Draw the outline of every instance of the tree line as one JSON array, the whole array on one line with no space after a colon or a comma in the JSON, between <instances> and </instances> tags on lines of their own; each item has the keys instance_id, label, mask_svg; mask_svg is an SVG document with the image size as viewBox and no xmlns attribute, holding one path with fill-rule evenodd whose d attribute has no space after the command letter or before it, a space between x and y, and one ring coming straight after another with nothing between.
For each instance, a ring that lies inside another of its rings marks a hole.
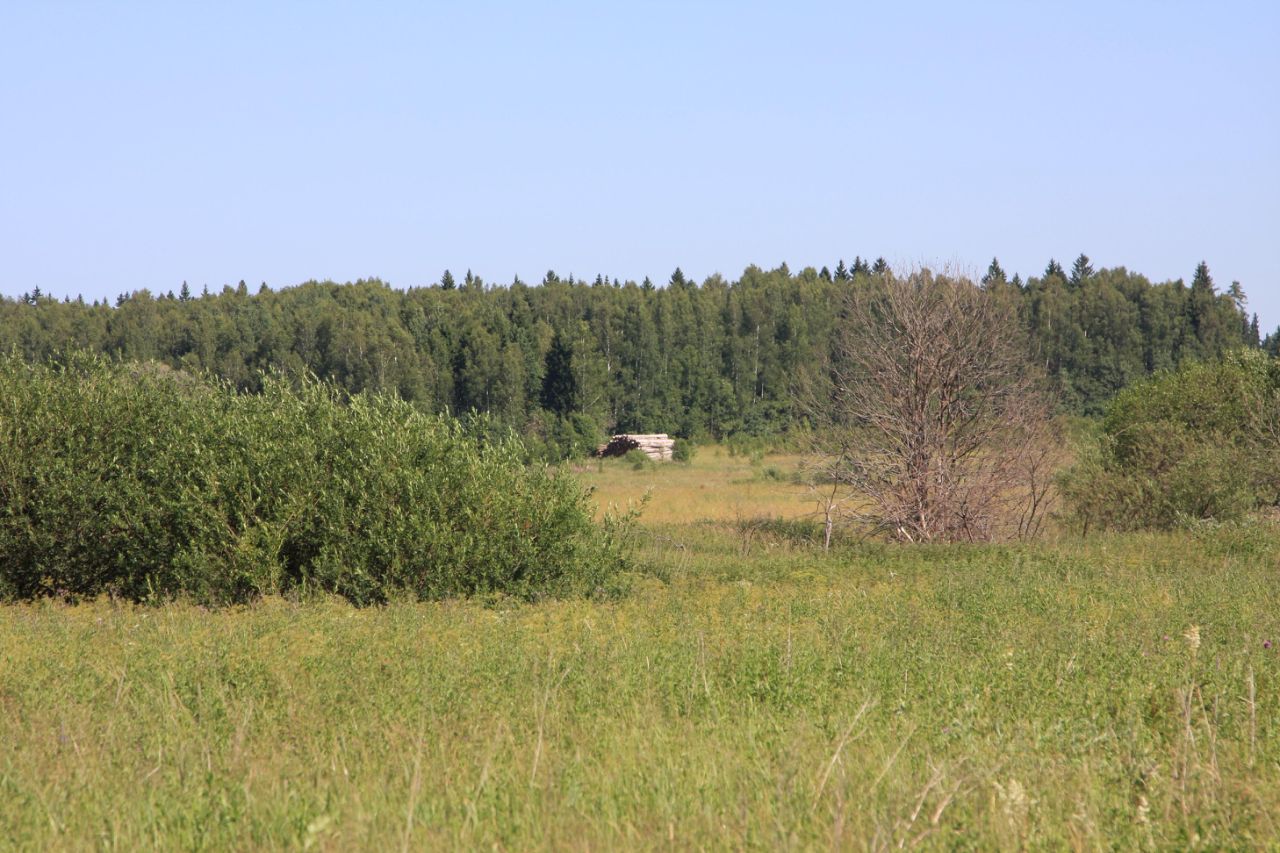
<instances>
[{"instance_id":1,"label":"tree line","mask_svg":"<svg viewBox=\"0 0 1280 853\"><path fill-rule=\"evenodd\" d=\"M468 272L458 280L447 270L433 286L398 290L376 279L344 284L314 281L274 292L264 284L253 293L245 283L196 294L184 283L177 293L124 293L112 304L53 298L38 291L0 301L0 347L34 362L72 350L86 350L129 361L153 360L187 371L214 374L247 391L259 390L266 371L331 380L349 391L391 392L427 412L486 413L492 422L516 428L561 453L575 452L604 431L663 431L694 438L784 432L806 416L796 402L795 388L828 382L827 370L847 293L893 272L883 260L828 268L749 267L734 281L715 274L697 283L676 268L666 283L564 278L549 270L540 283L493 285ZM1155 283L1122 267L1095 270L1083 254L1068 270L1054 260L1035 278L1008 277L994 259L981 284L1014 297L1035 359L1041 363L1068 411L1098 413L1107 401L1135 378L1244 346L1278 348L1275 334L1261 341L1256 315L1250 316L1238 282L1220 292L1203 262L1188 285L1181 280Z\"/></svg>"}]
</instances>

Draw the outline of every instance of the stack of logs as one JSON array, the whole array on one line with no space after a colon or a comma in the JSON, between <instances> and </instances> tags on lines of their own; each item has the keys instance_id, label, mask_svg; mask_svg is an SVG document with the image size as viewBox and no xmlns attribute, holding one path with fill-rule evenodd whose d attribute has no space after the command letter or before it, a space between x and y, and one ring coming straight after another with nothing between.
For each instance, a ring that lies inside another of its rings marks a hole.
<instances>
[{"instance_id":1,"label":"stack of logs","mask_svg":"<svg viewBox=\"0 0 1280 853\"><path fill-rule=\"evenodd\" d=\"M615 434L608 443L601 445L597 448L596 455L601 457L622 456L634 449L639 449L654 461L669 461L673 459L675 441L666 434Z\"/></svg>"}]
</instances>

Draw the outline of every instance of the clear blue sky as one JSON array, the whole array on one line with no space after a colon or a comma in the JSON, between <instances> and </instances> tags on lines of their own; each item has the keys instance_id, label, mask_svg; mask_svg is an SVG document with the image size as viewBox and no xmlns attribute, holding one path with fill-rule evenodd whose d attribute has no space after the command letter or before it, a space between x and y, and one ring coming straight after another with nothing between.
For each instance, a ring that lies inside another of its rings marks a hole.
<instances>
[{"instance_id":1,"label":"clear blue sky","mask_svg":"<svg viewBox=\"0 0 1280 853\"><path fill-rule=\"evenodd\" d=\"M698 279L716 271L735 278L746 264L819 266L858 254L903 262L958 262L981 271L995 254L1010 273L1038 274L1052 255L1066 265L1082 250L1099 266L1125 265L1156 280L1189 276L1203 257L1221 289L1238 278L1267 330L1280 323L1280 6L1273 2L869 3L167 3L10 0L0 9L0 292L113 297L121 291L266 281L276 288L313 278L381 277L400 287L434 282L445 267L502 282L556 272L665 281L676 264Z\"/></svg>"}]
</instances>

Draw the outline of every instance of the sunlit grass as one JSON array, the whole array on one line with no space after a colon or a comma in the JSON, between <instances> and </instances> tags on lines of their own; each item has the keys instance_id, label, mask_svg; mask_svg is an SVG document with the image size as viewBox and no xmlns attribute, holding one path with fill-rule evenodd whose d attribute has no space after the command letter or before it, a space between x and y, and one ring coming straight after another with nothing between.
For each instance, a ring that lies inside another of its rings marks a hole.
<instances>
[{"instance_id":1,"label":"sunlit grass","mask_svg":"<svg viewBox=\"0 0 1280 853\"><path fill-rule=\"evenodd\" d=\"M1272 528L1252 526L1002 547L841 547L829 554L782 529L745 530L736 517L776 514L795 497L786 482L751 480L751 463L712 455L702 465L640 472L615 466L592 476L602 492L625 498L649 478L656 491L638 553L652 570L632 576L623 597L521 604L506 600L405 603L359 610L339 601L267 601L236 609L42 604L0 606L0 838L15 848L606 849L629 848L1254 849L1280 846L1280 548ZM741 513L700 501L706 479L745 501Z\"/></svg>"},{"instance_id":2,"label":"sunlit grass","mask_svg":"<svg viewBox=\"0 0 1280 853\"><path fill-rule=\"evenodd\" d=\"M807 488L792 481L802 459L797 455L774 455L754 461L745 455L733 456L723 446L700 447L691 462L651 464L636 471L628 461L621 459L600 460L578 465L575 470L584 482L595 489L594 498L603 509L612 505L623 507L651 492L651 499L643 514L645 523L656 524L711 520L728 521L762 518L797 518L813 513L815 506Z\"/></svg>"}]
</instances>

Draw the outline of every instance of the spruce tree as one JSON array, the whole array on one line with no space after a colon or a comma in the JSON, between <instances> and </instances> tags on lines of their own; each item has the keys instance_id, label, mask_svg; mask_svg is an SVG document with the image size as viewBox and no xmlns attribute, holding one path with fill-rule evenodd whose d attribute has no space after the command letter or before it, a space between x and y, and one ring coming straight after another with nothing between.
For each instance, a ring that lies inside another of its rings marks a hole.
<instances>
[{"instance_id":1,"label":"spruce tree","mask_svg":"<svg viewBox=\"0 0 1280 853\"><path fill-rule=\"evenodd\" d=\"M871 268L872 275L883 275L889 272L889 266L884 258L882 256L877 258Z\"/></svg>"},{"instance_id":2,"label":"spruce tree","mask_svg":"<svg viewBox=\"0 0 1280 853\"><path fill-rule=\"evenodd\" d=\"M1215 355L1219 340L1219 318L1216 311L1216 291L1206 262L1202 260L1197 266L1187 298L1187 314L1190 325L1201 347L1200 355Z\"/></svg>"},{"instance_id":3,"label":"spruce tree","mask_svg":"<svg viewBox=\"0 0 1280 853\"><path fill-rule=\"evenodd\" d=\"M1051 258L1044 272L1044 278L1048 279L1056 277L1065 282L1067 277L1063 268L1055 259Z\"/></svg>"},{"instance_id":4,"label":"spruce tree","mask_svg":"<svg viewBox=\"0 0 1280 853\"><path fill-rule=\"evenodd\" d=\"M545 359L545 366L540 401L543 408L558 416L568 415L576 409L578 391L576 379L572 371L573 350L571 345L558 330L553 337L552 342Z\"/></svg>"},{"instance_id":5,"label":"spruce tree","mask_svg":"<svg viewBox=\"0 0 1280 853\"><path fill-rule=\"evenodd\" d=\"M993 257L986 274L982 277L981 282L983 286L989 288L996 285L1006 283L1007 279L1004 271L1001 267L997 258Z\"/></svg>"},{"instance_id":6,"label":"spruce tree","mask_svg":"<svg viewBox=\"0 0 1280 853\"><path fill-rule=\"evenodd\" d=\"M850 274L845 265L843 259L840 259L835 271L835 280L840 281L846 281L850 278Z\"/></svg>"},{"instance_id":7,"label":"spruce tree","mask_svg":"<svg viewBox=\"0 0 1280 853\"><path fill-rule=\"evenodd\" d=\"M181 286L178 297L179 301L183 303L188 303L191 299L191 292L188 283L184 280Z\"/></svg>"},{"instance_id":8,"label":"spruce tree","mask_svg":"<svg viewBox=\"0 0 1280 853\"><path fill-rule=\"evenodd\" d=\"M1082 252L1075 261L1070 275L1069 282L1073 287L1078 287L1094 275L1094 270L1090 263L1089 258Z\"/></svg>"},{"instance_id":9,"label":"spruce tree","mask_svg":"<svg viewBox=\"0 0 1280 853\"><path fill-rule=\"evenodd\" d=\"M440 286L442 290L454 290L456 287L456 283L449 269L445 269L441 277Z\"/></svg>"},{"instance_id":10,"label":"spruce tree","mask_svg":"<svg viewBox=\"0 0 1280 853\"><path fill-rule=\"evenodd\" d=\"M865 276L871 274L871 267L860 256L856 256L851 272L854 277L861 275Z\"/></svg>"}]
</instances>

